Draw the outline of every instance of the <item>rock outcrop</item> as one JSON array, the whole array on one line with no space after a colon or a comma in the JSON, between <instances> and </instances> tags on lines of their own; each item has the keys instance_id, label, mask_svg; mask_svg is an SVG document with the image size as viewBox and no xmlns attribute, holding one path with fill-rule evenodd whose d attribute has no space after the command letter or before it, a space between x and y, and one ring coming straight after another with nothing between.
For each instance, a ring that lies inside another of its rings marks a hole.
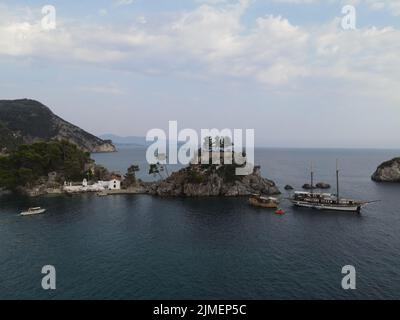
<instances>
[{"instance_id":1,"label":"rock outcrop","mask_svg":"<svg viewBox=\"0 0 400 320\"><path fill-rule=\"evenodd\" d=\"M306 190L319 189L330 189L331 187L331 185L326 183L320 182L315 185L316 186L311 186L311 184L307 184L309 183L303 185L302 188Z\"/></svg>"},{"instance_id":2,"label":"rock outcrop","mask_svg":"<svg viewBox=\"0 0 400 320\"><path fill-rule=\"evenodd\" d=\"M30 144L37 141L66 140L78 146L81 150L89 152L114 152L117 150L110 140L103 140L62 119L53 113L50 109L39 102L27 99L19 100L0 100L0 152L4 148L9 151L21 144Z\"/></svg>"},{"instance_id":3,"label":"rock outcrop","mask_svg":"<svg viewBox=\"0 0 400 320\"><path fill-rule=\"evenodd\" d=\"M399 158L395 158L380 165L372 176L372 180L376 182L393 182L400 183L400 156Z\"/></svg>"},{"instance_id":4,"label":"rock outcrop","mask_svg":"<svg viewBox=\"0 0 400 320\"><path fill-rule=\"evenodd\" d=\"M331 187L331 185L327 183L321 182L320 182L316 184L316 188L319 189L330 189Z\"/></svg>"},{"instance_id":5,"label":"rock outcrop","mask_svg":"<svg viewBox=\"0 0 400 320\"><path fill-rule=\"evenodd\" d=\"M279 190L276 186L274 182L266 179L261 176L260 168L256 167L253 173L247 176L237 177L232 181L226 181L223 176L217 172L203 172L193 179L193 167L188 167L172 174L170 177L162 181L148 185L147 189L150 194L169 197L199 197L222 196L229 197L248 196L252 194L275 195L280 194Z\"/></svg>"}]
</instances>

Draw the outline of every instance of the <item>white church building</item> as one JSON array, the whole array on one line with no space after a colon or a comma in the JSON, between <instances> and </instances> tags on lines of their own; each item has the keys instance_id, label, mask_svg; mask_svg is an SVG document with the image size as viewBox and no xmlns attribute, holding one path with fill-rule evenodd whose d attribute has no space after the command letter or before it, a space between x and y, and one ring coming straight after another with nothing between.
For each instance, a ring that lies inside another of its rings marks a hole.
<instances>
[{"instance_id":1,"label":"white church building","mask_svg":"<svg viewBox=\"0 0 400 320\"><path fill-rule=\"evenodd\" d=\"M119 178L115 177L113 177L113 179L108 182L108 190L120 190L121 188L121 180Z\"/></svg>"},{"instance_id":2,"label":"white church building","mask_svg":"<svg viewBox=\"0 0 400 320\"><path fill-rule=\"evenodd\" d=\"M64 185L64 191L70 193L93 192L101 192L107 190L121 190L121 177L116 175L113 175L110 181L98 181L98 182L91 185L89 185L87 179L83 179L82 184L76 185L77 184L73 185L70 181L70 183L65 182Z\"/></svg>"}]
</instances>

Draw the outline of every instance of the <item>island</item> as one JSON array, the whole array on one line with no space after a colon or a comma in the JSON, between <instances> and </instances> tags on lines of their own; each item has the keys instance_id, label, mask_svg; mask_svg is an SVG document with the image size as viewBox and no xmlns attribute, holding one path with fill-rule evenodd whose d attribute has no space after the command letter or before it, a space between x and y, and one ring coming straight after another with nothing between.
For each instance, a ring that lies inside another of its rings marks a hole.
<instances>
[{"instance_id":1,"label":"island","mask_svg":"<svg viewBox=\"0 0 400 320\"><path fill-rule=\"evenodd\" d=\"M264 195L276 195L281 193L274 182L262 177L260 166L255 166L251 174L244 176L236 175L237 164L191 164L180 170L169 175L167 166L159 164L150 164L148 173L152 175L159 175L160 180L155 182L144 182L136 178L136 173L141 169L134 164L128 168L126 173L110 172L90 158L90 153L83 151L74 144L66 140L54 140L47 142L38 142L27 145L21 145L7 155L0 156L0 188L31 196L37 196L49 194L69 194L95 192L101 196L121 194L147 194L164 197L209 197L213 196L230 197L248 196L253 194Z\"/></svg>"},{"instance_id":2,"label":"island","mask_svg":"<svg viewBox=\"0 0 400 320\"><path fill-rule=\"evenodd\" d=\"M400 156L389 161L387 161L381 164L374 173L371 177L373 181L378 182L385 182L400 183Z\"/></svg>"},{"instance_id":3,"label":"island","mask_svg":"<svg viewBox=\"0 0 400 320\"><path fill-rule=\"evenodd\" d=\"M220 196L229 197L248 196L253 194L270 195L277 195L281 193L273 181L266 179L261 176L261 168L256 166L252 174L244 176L236 176L234 172L235 168L233 165L222 165L218 166L210 165L191 165L186 168L174 173L166 179L153 183L147 185L148 192L152 195L174 197L201 197Z\"/></svg>"}]
</instances>

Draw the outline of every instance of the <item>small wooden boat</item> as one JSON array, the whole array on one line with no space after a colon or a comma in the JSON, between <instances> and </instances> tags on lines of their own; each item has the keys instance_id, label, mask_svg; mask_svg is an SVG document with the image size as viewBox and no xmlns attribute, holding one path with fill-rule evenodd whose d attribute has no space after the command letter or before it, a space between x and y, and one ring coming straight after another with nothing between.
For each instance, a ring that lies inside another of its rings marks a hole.
<instances>
[{"instance_id":1,"label":"small wooden boat","mask_svg":"<svg viewBox=\"0 0 400 320\"><path fill-rule=\"evenodd\" d=\"M41 214L45 212L47 210L40 207L36 207L34 208L30 208L26 211L20 213L22 214L19 215L23 216L27 216Z\"/></svg>"},{"instance_id":2,"label":"small wooden boat","mask_svg":"<svg viewBox=\"0 0 400 320\"><path fill-rule=\"evenodd\" d=\"M259 195L254 195L250 197L249 200L250 205L257 207L267 208L272 209L277 209L279 204L279 200L277 198L269 197L263 197Z\"/></svg>"}]
</instances>

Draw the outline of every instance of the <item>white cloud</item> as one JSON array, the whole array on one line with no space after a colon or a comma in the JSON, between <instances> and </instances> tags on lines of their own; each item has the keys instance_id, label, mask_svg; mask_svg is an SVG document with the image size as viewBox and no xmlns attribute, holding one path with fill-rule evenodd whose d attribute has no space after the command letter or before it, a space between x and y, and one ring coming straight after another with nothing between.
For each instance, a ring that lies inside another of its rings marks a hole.
<instances>
[{"instance_id":1,"label":"white cloud","mask_svg":"<svg viewBox=\"0 0 400 320\"><path fill-rule=\"evenodd\" d=\"M314 4L323 2L338 3L345 5L353 5L366 4L370 8L374 10L383 10L381 9L387 10L392 14L396 16L400 15L400 0L322 0L272 0L277 3L300 4Z\"/></svg>"},{"instance_id":2,"label":"white cloud","mask_svg":"<svg viewBox=\"0 0 400 320\"><path fill-rule=\"evenodd\" d=\"M114 83L111 83L106 85L101 85L83 86L78 88L77 87L78 91L92 93L98 94L115 95L122 95L125 93L123 89L121 89L118 85Z\"/></svg>"},{"instance_id":3,"label":"white cloud","mask_svg":"<svg viewBox=\"0 0 400 320\"><path fill-rule=\"evenodd\" d=\"M217 76L257 81L266 86L285 86L294 88L309 83L324 80L338 84L351 84L351 88L355 90L385 89L398 99L400 94L395 88L399 85L400 73L399 53L400 31L393 28L367 28L351 31L342 31L339 19L325 25L316 27L306 27L295 26L283 17L270 15L259 17L251 28L244 26L241 21L251 1L246 0L232 2L219 1L214 5L208 1L189 11L179 13L172 22L166 22L155 28L146 23L124 29L71 22L59 21L57 30L49 32L41 30L39 21L25 14L23 19L17 19L9 11L0 15L0 56L42 59L100 64L109 68L115 67L152 74L168 73L185 74L203 78Z\"/></svg>"},{"instance_id":4,"label":"white cloud","mask_svg":"<svg viewBox=\"0 0 400 320\"><path fill-rule=\"evenodd\" d=\"M114 0L114 3L118 6L123 6L130 5L134 3L134 0Z\"/></svg>"},{"instance_id":5,"label":"white cloud","mask_svg":"<svg viewBox=\"0 0 400 320\"><path fill-rule=\"evenodd\" d=\"M100 16L106 16L108 14L108 10L106 9L100 9L98 13L99 13Z\"/></svg>"}]
</instances>

